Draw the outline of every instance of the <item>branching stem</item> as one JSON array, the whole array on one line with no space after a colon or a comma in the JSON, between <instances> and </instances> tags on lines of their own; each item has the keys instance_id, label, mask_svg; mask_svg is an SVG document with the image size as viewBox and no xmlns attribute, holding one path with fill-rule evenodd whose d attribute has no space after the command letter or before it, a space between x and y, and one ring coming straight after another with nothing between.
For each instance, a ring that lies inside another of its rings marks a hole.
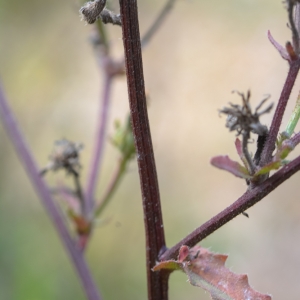
<instances>
[{"instance_id":1,"label":"branching stem","mask_svg":"<svg viewBox=\"0 0 300 300\"><path fill-rule=\"evenodd\" d=\"M266 180L258 186L248 191L241 196L238 200L195 230L190 234L174 246L163 253L160 257L161 261L172 259L176 259L180 248L183 244L192 247L209 235L240 214L261 200L281 184L289 178L298 171L300 170L300 156L299 156L281 169L268 179Z\"/></svg>"},{"instance_id":2,"label":"branching stem","mask_svg":"<svg viewBox=\"0 0 300 300\"><path fill-rule=\"evenodd\" d=\"M84 288L88 300L100 300L101 298L98 291L89 269L82 255L72 239L64 222L61 214L55 204L50 192L50 190L45 184L39 173L39 171L28 147L23 137L10 108L3 94L1 86L0 87L0 116L7 133L8 134L23 165L32 183L55 227L74 265Z\"/></svg>"}]
</instances>

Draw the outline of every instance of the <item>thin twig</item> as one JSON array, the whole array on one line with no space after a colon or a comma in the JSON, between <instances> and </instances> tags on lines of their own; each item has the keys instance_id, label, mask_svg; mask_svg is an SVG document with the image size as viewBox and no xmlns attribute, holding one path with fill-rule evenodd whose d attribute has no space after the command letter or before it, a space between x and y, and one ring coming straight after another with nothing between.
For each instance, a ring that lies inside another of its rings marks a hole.
<instances>
[{"instance_id":1,"label":"thin twig","mask_svg":"<svg viewBox=\"0 0 300 300\"><path fill-rule=\"evenodd\" d=\"M66 249L73 263L78 274L88 299L91 300L97 300L101 299L97 288L95 284L89 269L83 257L73 241L63 220L61 213L57 208L51 196L50 191L40 176L39 171L28 147L22 135L10 108L4 96L1 86L0 87L0 116L7 133L8 134L31 181L44 206Z\"/></svg>"},{"instance_id":2,"label":"thin twig","mask_svg":"<svg viewBox=\"0 0 300 300\"><path fill-rule=\"evenodd\" d=\"M79 177L79 174L75 171L71 172L71 173L74 179L75 188L75 192L77 197L79 200L81 208L81 213L84 214L86 208L85 207L85 202L84 197L82 191L81 185Z\"/></svg>"},{"instance_id":3,"label":"thin twig","mask_svg":"<svg viewBox=\"0 0 300 300\"><path fill-rule=\"evenodd\" d=\"M162 9L157 17L151 26L144 35L141 39L141 45L143 49L150 41L153 36L157 31L166 18L169 13L173 7L174 4L176 0L167 0L166 4L165 5Z\"/></svg>"},{"instance_id":4,"label":"thin twig","mask_svg":"<svg viewBox=\"0 0 300 300\"><path fill-rule=\"evenodd\" d=\"M245 133L242 134L243 139L242 140L242 146L243 154L247 163L248 169L250 173L250 175L253 175L255 172L255 166L253 161L249 153L248 148L248 141L250 137L250 136L249 132Z\"/></svg>"},{"instance_id":5,"label":"thin twig","mask_svg":"<svg viewBox=\"0 0 300 300\"><path fill-rule=\"evenodd\" d=\"M291 139L292 143L294 143L295 146L299 144L300 142L300 133L298 133L294 135Z\"/></svg>"},{"instance_id":6,"label":"thin twig","mask_svg":"<svg viewBox=\"0 0 300 300\"><path fill-rule=\"evenodd\" d=\"M102 21L101 20L97 20L95 24L98 31L98 33L100 37L101 41L101 45L104 47L105 51L104 50L104 55L108 56L109 54L110 49L110 45L108 40L107 33L106 29Z\"/></svg>"},{"instance_id":7,"label":"thin twig","mask_svg":"<svg viewBox=\"0 0 300 300\"><path fill-rule=\"evenodd\" d=\"M278 102L270 128L268 137L266 142L262 153L260 162L260 166L263 166L270 162L272 158L272 154L275 148L276 141L279 131L282 120L286 107L289 98L300 68L300 60L299 58L296 60L291 62L288 74Z\"/></svg>"},{"instance_id":8,"label":"thin twig","mask_svg":"<svg viewBox=\"0 0 300 300\"><path fill-rule=\"evenodd\" d=\"M91 161L90 168L90 172L88 178L86 192L86 196L87 216L89 217L93 209L94 205L94 195L98 179L99 170L100 170L103 153L104 150L105 136L107 125L110 97L112 78L109 74L105 74L105 78L103 94L102 99L102 104L100 108L100 112L98 120L98 127L96 140L94 148L94 153Z\"/></svg>"},{"instance_id":9,"label":"thin twig","mask_svg":"<svg viewBox=\"0 0 300 300\"><path fill-rule=\"evenodd\" d=\"M167 276L165 272L156 273L151 270L155 264L161 249L165 247L165 242L162 216L158 183L150 130L147 109L144 80L138 17L137 0L120 0L120 7L122 22L122 29L126 68L128 90L132 125L135 142L139 172L143 203L146 241L146 263L148 283L148 300L165 300L168 298L167 284Z\"/></svg>"},{"instance_id":10,"label":"thin twig","mask_svg":"<svg viewBox=\"0 0 300 300\"><path fill-rule=\"evenodd\" d=\"M261 200L276 188L298 171L300 170L300 156L299 156L281 169L268 179L256 187L251 190L249 190L245 193L236 201L231 205L195 230L190 234L174 246L163 253L160 257L161 261L172 259L176 259L179 250L182 245L186 245L191 247L195 245L212 233L237 216Z\"/></svg>"},{"instance_id":11,"label":"thin twig","mask_svg":"<svg viewBox=\"0 0 300 300\"><path fill-rule=\"evenodd\" d=\"M296 6L296 2L292 0L288 2L288 16L290 24L290 27L292 32L292 36L294 49L297 54L299 54L299 33L296 26L294 18L295 14L294 13L294 7Z\"/></svg>"},{"instance_id":12,"label":"thin twig","mask_svg":"<svg viewBox=\"0 0 300 300\"><path fill-rule=\"evenodd\" d=\"M294 9L294 21L296 29L299 35L300 29L300 4L298 3L296 3L296 5Z\"/></svg>"},{"instance_id":13,"label":"thin twig","mask_svg":"<svg viewBox=\"0 0 300 300\"><path fill-rule=\"evenodd\" d=\"M99 216L102 212L109 202L120 182L126 170L127 161L125 158L121 158L119 162L117 168L114 173L112 178L104 195L97 206L95 210L95 217Z\"/></svg>"}]
</instances>

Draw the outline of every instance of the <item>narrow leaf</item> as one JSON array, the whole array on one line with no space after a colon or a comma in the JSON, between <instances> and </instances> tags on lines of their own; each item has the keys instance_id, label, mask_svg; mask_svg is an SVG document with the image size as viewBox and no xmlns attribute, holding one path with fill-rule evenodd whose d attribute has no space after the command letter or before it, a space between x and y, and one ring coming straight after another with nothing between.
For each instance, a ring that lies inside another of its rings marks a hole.
<instances>
[{"instance_id":1,"label":"narrow leaf","mask_svg":"<svg viewBox=\"0 0 300 300\"><path fill-rule=\"evenodd\" d=\"M164 265L175 264L183 271L187 274L190 283L195 286L200 287L209 292L213 300L247 300L251 299L256 300L271 300L271 296L257 292L249 286L247 275L237 275L224 266L227 259L227 255L215 254L199 246L189 249L189 253L184 261L176 261L162 262L155 266L154 270L158 270L162 269ZM182 256L181 249L185 247L182 251L186 252L187 246L183 246L180 250L179 257Z\"/></svg>"},{"instance_id":2,"label":"narrow leaf","mask_svg":"<svg viewBox=\"0 0 300 300\"><path fill-rule=\"evenodd\" d=\"M243 152L242 148L242 144L240 140L238 139L240 138L236 138L235 144L237 152L245 167L247 170L248 163Z\"/></svg>"},{"instance_id":3,"label":"narrow leaf","mask_svg":"<svg viewBox=\"0 0 300 300\"><path fill-rule=\"evenodd\" d=\"M211 159L211 164L216 167L227 171L238 177L246 179L252 178L251 177L248 171L245 167L241 165L237 162L233 161L227 156L216 156Z\"/></svg>"},{"instance_id":4,"label":"narrow leaf","mask_svg":"<svg viewBox=\"0 0 300 300\"><path fill-rule=\"evenodd\" d=\"M177 263L179 262L172 260L168 260L170 261L165 261L161 262L155 266L154 266L152 270L154 271L158 271L163 269L174 270L180 270L181 268L180 263Z\"/></svg>"},{"instance_id":5,"label":"narrow leaf","mask_svg":"<svg viewBox=\"0 0 300 300\"><path fill-rule=\"evenodd\" d=\"M244 155L242 149L242 144L240 140L238 139L240 138L236 138L235 143L236 148L237 152L240 157L240 158L244 157Z\"/></svg>"},{"instance_id":6,"label":"narrow leaf","mask_svg":"<svg viewBox=\"0 0 300 300\"><path fill-rule=\"evenodd\" d=\"M290 117L288 124L287 124L285 132L287 133L290 138L294 132L296 126L299 120L300 116L300 94L299 92L296 103L291 116Z\"/></svg>"},{"instance_id":7,"label":"narrow leaf","mask_svg":"<svg viewBox=\"0 0 300 300\"><path fill-rule=\"evenodd\" d=\"M274 36L272 36L270 31L268 31L268 38L269 40L276 49L280 54L282 58L286 60L291 61L291 59L285 47L281 46L273 37Z\"/></svg>"},{"instance_id":8,"label":"narrow leaf","mask_svg":"<svg viewBox=\"0 0 300 300\"><path fill-rule=\"evenodd\" d=\"M281 161L279 160L275 160L277 161L272 161L272 162L266 165L257 171L254 175L255 178L256 176L266 174L273 170L275 170L279 169L282 165Z\"/></svg>"}]
</instances>

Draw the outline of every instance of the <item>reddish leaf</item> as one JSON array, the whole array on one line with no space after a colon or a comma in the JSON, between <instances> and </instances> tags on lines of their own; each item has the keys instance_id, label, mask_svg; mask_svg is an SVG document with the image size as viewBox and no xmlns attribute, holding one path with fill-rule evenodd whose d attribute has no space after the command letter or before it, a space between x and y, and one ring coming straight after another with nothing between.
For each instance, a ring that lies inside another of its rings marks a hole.
<instances>
[{"instance_id":1,"label":"reddish leaf","mask_svg":"<svg viewBox=\"0 0 300 300\"><path fill-rule=\"evenodd\" d=\"M186 259L189 254L189 247L187 246L182 246L180 249L178 257L178 261L181 262L182 262Z\"/></svg>"},{"instance_id":2,"label":"reddish leaf","mask_svg":"<svg viewBox=\"0 0 300 300\"><path fill-rule=\"evenodd\" d=\"M251 177L248 171L245 167L241 165L237 162L233 161L227 156L216 156L211 159L211 164L216 167L227 171L238 177L246 179L252 178Z\"/></svg>"},{"instance_id":3,"label":"reddish leaf","mask_svg":"<svg viewBox=\"0 0 300 300\"><path fill-rule=\"evenodd\" d=\"M237 138L236 139L235 144L237 152L245 167L247 168L248 164L246 159L243 153L242 149L242 145L241 141Z\"/></svg>"},{"instance_id":4,"label":"reddish leaf","mask_svg":"<svg viewBox=\"0 0 300 300\"><path fill-rule=\"evenodd\" d=\"M213 300L271 300L270 296L257 292L249 286L247 275L237 275L225 267L225 263L227 259L227 255L215 254L199 246L189 249L189 253L184 261L170 261L160 262L153 270L155 271L163 269L167 266L168 269L180 269L186 273L189 279L189 282L193 285L204 289L209 292ZM183 246L180 250L179 257L182 257L182 252L186 253L187 246Z\"/></svg>"},{"instance_id":5,"label":"reddish leaf","mask_svg":"<svg viewBox=\"0 0 300 300\"><path fill-rule=\"evenodd\" d=\"M242 149L242 144L240 140L238 139L240 138L236 138L235 143L236 149L238 154L241 158L245 156L244 155Z\"/></svg>"},{"instance_id":6,"label":"reddish leaf","mask_svg":"<svg viewBox=\"0 0 300 300\"><path fill-rule=\"evenodd\" d=\"M280 54L282 58L286 60L291 61L291 59L285 47L281 46L272 36L269 30L268 32L268 38L269 40L276 49Z\"/></svg>"}]
</instances>

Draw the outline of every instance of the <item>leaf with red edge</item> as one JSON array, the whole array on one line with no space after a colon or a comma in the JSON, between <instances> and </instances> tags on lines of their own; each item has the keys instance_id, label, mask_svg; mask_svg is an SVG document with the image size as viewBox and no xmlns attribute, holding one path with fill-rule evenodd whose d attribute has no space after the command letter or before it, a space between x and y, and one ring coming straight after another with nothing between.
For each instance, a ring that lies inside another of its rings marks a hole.
<instances>
[{"instance_id":1,"label":"leaf with red edge","mask_svg":"<svg viewBox=\"0 0 300 300\"><path fill-rule=\"evenodd\" d=\"M211 252L206 249L199 246L196 246L190 249L186 246L182 246L179 252L179 257L186 257L184 261L179 260L175 261L174 260L161 262L152 269L155 271L165 269L168 265L167 269L180 269L187 274L190 283L195 286L200 287L209 292L213 300L271 300L271 296L259 293L250 287L247 275L237 275L224 266L227 259L227 255L216 254ZM188 255L186 255L188 249Z\"/></svg>"},{"instance_id":2,"label":"leaf with red edge","mask_svg":"<svg viewBox=\"0 0 300 300\"><path fill-rule=\"evenodd\" d=\"M273 37L274 36L272 36L270 31L268 31L268 38L269 40L276 49L280 54L282 58L288 61L291 61L291 59L285 47L281 46Z\"/></svg>"},{"instance_id":3,"label":"leaf with red edge","mask_svg":"<svg viewBox=\"0 0 300 300\"><path fill-rule=\"evenodd\" d=\"M227 171L238 177L246 179L252 178L251 177L248 171L245 167L241 165L237 162L233 161L226 155L227 156L217 156L212 158L211 160L211 164L216 167Z\"/></svg>"}]
</instances>

